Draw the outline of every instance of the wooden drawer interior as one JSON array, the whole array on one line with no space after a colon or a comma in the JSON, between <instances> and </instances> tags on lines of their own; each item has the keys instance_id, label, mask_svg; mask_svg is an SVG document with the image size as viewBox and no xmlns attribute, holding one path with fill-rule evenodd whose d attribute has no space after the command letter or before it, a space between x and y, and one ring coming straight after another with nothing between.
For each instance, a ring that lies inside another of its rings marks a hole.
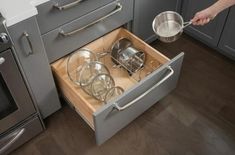
<instances>
[{"instance_id":1,"label":"wooden drawer interior","mask_svg":"<svg viewBox=\"0 0 235 155\"><path fill-rule=\"evenodd\" d=\"M89 124L92 129L94 129L93 114L97 110L104 105L104 104L99 101L88 95L78 86L71 82L67 74L66 68L67 62L67 57L64 57L51 64L53 72L55 76L57 84L61 92L65 97L72 105L85 121ZM159 52L135 36L123 28L120 28L98 39L83 47L89 49L94 52L101 52L110 50L114 42L119 39L125 37L132 41L135 48L145 52L146 60L145 65L152 64L151 69L155 70L165 63L169 61L169 59ZM113 63L110 56L106 56L100 60L109 68L111 75L114 79L116 86L121 86L125 90L127 90L136 84L139 80L136 80L132 77L130 77L126 70L121 68L114 68ZM151 70L148 69L143 69L140 74L142 78Z\"/></svg>"}]
</instances>

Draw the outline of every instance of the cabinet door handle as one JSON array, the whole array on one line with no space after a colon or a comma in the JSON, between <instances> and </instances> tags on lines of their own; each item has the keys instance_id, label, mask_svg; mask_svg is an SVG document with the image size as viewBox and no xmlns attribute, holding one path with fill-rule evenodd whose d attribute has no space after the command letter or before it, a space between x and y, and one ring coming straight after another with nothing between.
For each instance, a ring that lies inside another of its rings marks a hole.
<instances>
[{"instance_id":1,"label":"cabinet door handle","mask_svg":"<svg viewBox=\"0 0 235 155\"><path fill-rule=\"evenodd\" d=\"M0 57L0 65L4 63L5 62L5 58L4 57Z\"/></svg>"},{"instance_id":2,"label":"cabinet door handle","mask_svg":"<svg viewBox=\"0 0 235 155\"><path fill-rule=\"evenodd\" d=\"M33 50L32 42L31 41L28 33L26 32L24 32L23 35L25 37L30 48L30 50L27 54L27 56L32 55L34 53Z\"/></svg>"},{"instance_id":3,"label":"cabinet door handle","mask_svg":"<svg viewBox=\"0 0 235 155\"><path fill-rule=\"evenodd\" d=\"M25 131L24 127L23 129L20 130L12 133L5 138L9 137L14 136L7 144L0 149L0 154L2 154L12 145L17 141L15 140L18 140Z\"/></svg>"},{"instance_id":4,"label":"cabinet door handle","mask_svg":"<svg viewBox=\"0 0 235 155\"><path fill-rule=\"evenodd\" d=\"M83 30L96 24L109 17L121 11L122 9L122 5L119 3L117 3L117 5L115 9L113 11L106 15L88 24L87 25L77 29L70 32L64 32L62 29L59 33L59 34L65 37L73 35Z\"/></svg>"},{"instance_id":5,"label":"cabinet door handle","mask_svg":"<svg viewBox=\"0 0 235 155\"><path fill-rule=\"evenodd\" d=\"M62 6L58 6L60 5L57 3L54 5L52 6L55 8L61 11L61 10L65 10L73 7L76 6L82 2L84 1L82 0L77 0L71 3L67 4L66 4Z\"/></svg>"},{"instance_id":6,"label":"cabinet door handle","mask_svg":"<svg viewBox=\"0 0 235 155\"><path fill-rule=\"evenodd\" d=\"M130 102L124 106L120 107L118 103L114 103L114 107L118 110L120 111L124 110L132 105L144 97L148 94L153 90L163 83L168 79L174 74L174 70L170 67L172 66L168 66L167 69L168 70L170 71L167 75L158 82L153 86L145 92L135 99Z\"/></svg>"}]
</instances>

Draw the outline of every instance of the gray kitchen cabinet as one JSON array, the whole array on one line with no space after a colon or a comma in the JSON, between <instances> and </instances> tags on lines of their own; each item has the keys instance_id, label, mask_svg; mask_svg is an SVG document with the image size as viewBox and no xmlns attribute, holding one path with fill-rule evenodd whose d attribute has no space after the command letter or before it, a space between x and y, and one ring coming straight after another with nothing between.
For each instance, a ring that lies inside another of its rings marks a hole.
<instances>
[{"instance_id":1,"label":"gray kitchen cabinet","mask_svg":"<svg viewBox=\"0 0 235 155\"><path fill-rule=\"evenodd\" d=\"M132 32L139 37L147 42L150 42L156 39L156 35L154 33L152 29L152 22L156 15L164 11L179 11L180 9L180 5L182 0L147 0L149 1L143 0L135 0L134 9L134 16L132 28Z\"/></svg>"},{"instance_id":2,"label":"gray kitchen cabinet","mask_svg":"<svg viewBox=\"0 0 235 155\"><path fill-rule=\"evenodd\" d=\"M194 26L192 25L186 28L185 31L188 34L212 47L217 47L223 28L226 18L226 17L228 13L228 9L217 15L217 16L214 20L207 24L203 26ZM194 0L183 0L182 3L182 15L185 21L188 21L193 18L193 17L197 12L206 8L216 2L216 0L206 0L202 1Z\"/></svg>"},{"instance_id":3,"label":"gray kitchen cabinet","mask_svg":"<svg viewBox=\"0 0 235 155\"><path fill-rule=\"evenodd\" d=\"M235 24L235 19L234 21L235 13L235 7L232 7L229 12L229 14L223 31L219 44L219 48L222 53L226 55L227 55L235 60L235 30L234 32Z\"/></svg>"},{"instance_id":4,"label":"gray kitchen cabinet","mask_svg":"<svg viewBox=\"0 0 235 155\"><path fill-rule=\"evenodd\" d=\"M132 20L133 16L133 0L118 0L120 1L115 1L106 5L70 22L59 27L43 35L42 36L48 58L50 63L58 59L67 54L68 54L84 45L102 36L112 30L119 27Z\"/></svg>"},{"instance_id":5,"label":"gray kitchen cabinet","mask_svg":"<svg viewBox=\"0 0 235 155\"><path fill-rule=\"evenodd\" d=\"M105 5L114 1L115 0L83 0L78 2L74 0L52 0L42 4L37 7L38 11L37 19L39 24L39 27L42 34L44 34L54 29L75 19L93 11Z\"/></svg>"},{"instance_id":6,"label":"gray kitchen cabinet","mask_svg":"<svg viewBox=\"0 0 235 155\"><path fill-rule=\"evenodd\" d=\"M48 116L59 109L61 107L57 92L51 71L42 40L40 34L36 19L37 18L33 17L28 19L9 27L8 30L11 38L14 45L15 53L21 67L24 76L26 80L27 85L32 97L38 108L43 118Z\"/></svg>"}]
</instances>

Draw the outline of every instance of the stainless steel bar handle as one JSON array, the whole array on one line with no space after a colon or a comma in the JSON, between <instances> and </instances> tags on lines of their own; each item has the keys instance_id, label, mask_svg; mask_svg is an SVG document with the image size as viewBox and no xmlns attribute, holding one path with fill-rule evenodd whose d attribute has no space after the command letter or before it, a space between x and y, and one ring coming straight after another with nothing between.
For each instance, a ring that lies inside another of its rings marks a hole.
<instances>
[{"instance_id":1,"label":"stainless steel bar handle","mask_svg":"<svg viewBox=\"0 0 235 155\"><path fill-rule=\"evenodd\" d=\"M73 35L83 30L96 24L109 17L121 11L122 9L122 5L119 3L117 3L117 5L115 9L113 11L106 15L88 24L87 25L77 29L70 32L64 32L62 29L59 33L59 34L65 37Z\"/></svg>"},{"instance_id":2,"label":"stainless steel bar handle","mask_svg":"<svg viewBox=\"0 0 235 155\"><path fill-rule=\"evenodd\" d=\"M23 35L26 39L30 48L30 50L27 54L28 56L33 54L34 53L32 43L29 37L29 34L26 32L24 32Z\"/></svg>"},{"instance_id":3,"label":"stainless steel bar handle","mask_svg":"<svg viewBox=\"0 0 235 155\"><path fill-rule=\"evenodd\" d=\"M168 79L174 74L174 70L170 67L172 66L168 66L167 69L168 70L170 71L168 74L157 83L152 87L138 97L127 104L125 106L121 107L120 107L118 103L114 103L115 108L120 111L124 110L132 105L144 97L157 87L167 80Z\"/></svg>"},{"instance_id":4,"label":"stainless steel bar handle","mask_svg":"<svg viewBox=\"0 0 235 155\"><path fill-rule=\"evenodd\" d=\"M15 135L6 145L1 148L0 149L0 154L3 154L9 147L10 149L10 146L14 144L16 141L17 140L18 140L25 131L24 127L23 129L20 130L10 134L10 135L7 136L9 137L13 135Z\"/></svg>"},{"instance_id":5,"label":"stainless steel bar handle","mask_svg":"<svg viewBox=\"0 0 235 155\"><path fill-rule=\"evenodd\" d=\"M52 6L55 8L61 11L61 10L65 10L73 7L76 6L82 2L84 0L77 0L73 2L62 6L58 6L60 5L57 3L54 5Z\"/></svg>"},{"instance_id":6,"label":"stainless steel bar handle","mask_svg":"<svg viewBox=\"0 0 235 155\"><path fill-rule=\"evenodd\" d=\"M4 57L0 57L0 65L4 63L5 62L5 58Z\"/></svg>"},{"instance_id":7,"label":"stainless steel bar handle","mask_svg":"<svg viewBox=\"0 0 235 155\"><path fill-rule=\"evenodd\" d=\"M183 29L191 25L192 23L192 21L188 21L190 22L184 22L183 25L182 29Z\"/></svg>"}]
</instances>

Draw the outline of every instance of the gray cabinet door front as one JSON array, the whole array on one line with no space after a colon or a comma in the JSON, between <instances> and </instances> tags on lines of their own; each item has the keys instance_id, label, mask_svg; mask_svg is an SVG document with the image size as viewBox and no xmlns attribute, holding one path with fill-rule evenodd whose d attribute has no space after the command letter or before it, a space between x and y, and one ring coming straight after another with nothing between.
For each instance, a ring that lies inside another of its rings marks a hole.
<instances>
[{"instance_id":1,"label":"gray cabinet door front","mask_svg":"<svg viewBox=\"0 0 235 155\"><path fill-rule=\"evenodd\" d=\"M47 33L42 36L49 61L52 62L66 55L92 41L96 39L118 27L119 27L128 22L133 18L132 14L133 10L133 0L119 0L121 1L116 1L108 4L84 16L64 25L59 28L54 30ZM71 34L69 35L62 35L62 31L64 33ZM74 31L76 33L70 33ZM103 19L100 21L98 20Z\"/></svg>"},{"instance_id":2,"label":"gray cabinet door front","mask_svg":"<svg viewBox=\"0 0 235 155\"><path fill-rule=\"evenodd\" d=\"M96 112L93 114L95 130L97 144L100 144L104 142L128 124L154 104L172 91L176 86L179 76L184 55L185 54L181 53L173 59L167 63L162 66L154 72L148 76L139 83L130 89L125 92L125 93L115 100L108 103Z\"/></svg>"},{"instance_id":3,"label":"gray cabinet door front","mask_svg":"<svg viewBox=\"0 0 235 155\"><path fill-rule=\"evenodd\" d=\"M164 11L175 11L179 10L181 0L139 0L135 0L134 9L134 17L132 30L135 35L136 35L147 42L150 42L156 39L156 35L154 33L152 29L152 21L154 20L155 16Z\"/></svg>"},{"instance_id":4,"label":"gray cabinet door front","mask_svg":"<svg viewBox=\"0 0 235 155\"><path fill-rule=\"evenodd\" d=\"M14 25L8 28L11 38L14 44L15 52L20 63L28 85L30 91L34 101L38 106L41 113L44 118L48 116L57 110L61 107L51 71L48 60L46 56L45 51L37 23L35 17L33 17L28 19Z\"/></svg>"},{"instance_id":5,"label":"gray cabinet door front","mask_svg":"<svg viewBox=\"0 0 235 155\"><path fill-rule=\"evenodd\" d=\"M37 19L38 21L40 30L42 34L44 34L64 24L84 15L95 10L96 9L114 1L115 0L81 0L80 2L76 3L77 0L51 0L46 3L41 4L37 7L38 11Z\"/></svg>"},{"instance_id":6,"label":"gray cabinet door front","mask_svg":"<svg viewBox=\"0 0 235 155\"><path fill-rule=\"evenodd\" d=\"M203 26L190 26L185 29L185 32L191 35L197 39L213 47L217 47L219 40L226 18L228 11L229 10L226 10L224 11L218 15L217 15L215 19L209 23ZM182 10L182 14L185 21L188 21L193 18L193 17L197 12L202 10L206 8L216 2L218 0L200 0L202 1L194 0L185 0L183 1Z\"/></svg>"},{"instance_id":7,"label":"gray cabinet door front","mask_svg":"<svg viewBox=\"0 0 235 155\"><path fill-rule=\"evenodd\" d=\"M232 7L230 10L226 23L225 28L224 26L224 31L223 31L221 39L219 44L219 48L224 52L221 53L225 53L223 54L227 55L235 60L235 7Z\"/></svg>"}]
</instances>

